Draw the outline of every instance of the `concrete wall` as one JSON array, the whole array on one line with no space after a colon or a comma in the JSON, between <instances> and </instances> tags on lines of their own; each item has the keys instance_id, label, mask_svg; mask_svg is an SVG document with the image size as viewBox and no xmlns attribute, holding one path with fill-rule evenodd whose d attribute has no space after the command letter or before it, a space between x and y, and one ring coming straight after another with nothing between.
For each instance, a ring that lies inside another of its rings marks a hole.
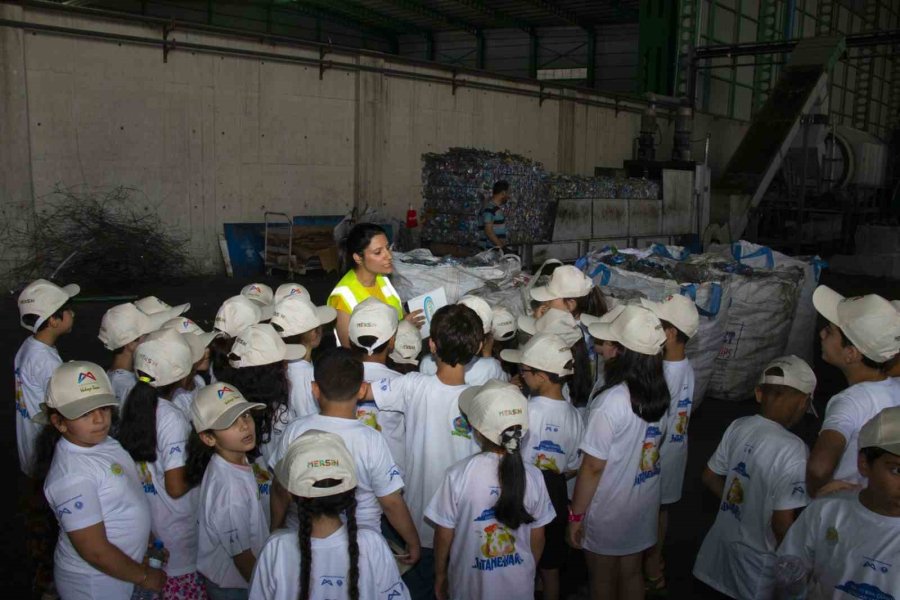
<instances>
[{"instance_id":1,"label":"concrete wall","mask_svg":"<svg viewBox=\"0 0 900 600\"><path fill-rule=\"evenodd\" d=\"M256 58L232 57L175 49L164 63L161 48L5 28L0 28L0 133L5 145L0 157L0 188L4 222L26 223L56 185L94 190L120 185L136 188L135 207L157 212L174 228L191 236L192 250L207 270L221 268L216 238L224 222L261 221L265 210L311 215L347 213L353 206L375 205L400 218L408 206L421 204L421 154L460 145L511 151L542 161L548 169L591 175L595 166L618 166L632 154L632 139L638 135L639 115L568 101L544 101L516 94L459 87L454 94L450 85L362 71L326 70L320 81L318 68ZM158 29L0 5L5 18L157 38ZM177 31L175 39L315 59L317 52ZM713 138L713 155L719 165L736 144L735 121L709 122L709 128L728 132ZM447 77L447 71L401 64L390 59L354 55L334 58L375 66ZM664 121L663 140L672 136Z\"/></svg>"}]
</instances>

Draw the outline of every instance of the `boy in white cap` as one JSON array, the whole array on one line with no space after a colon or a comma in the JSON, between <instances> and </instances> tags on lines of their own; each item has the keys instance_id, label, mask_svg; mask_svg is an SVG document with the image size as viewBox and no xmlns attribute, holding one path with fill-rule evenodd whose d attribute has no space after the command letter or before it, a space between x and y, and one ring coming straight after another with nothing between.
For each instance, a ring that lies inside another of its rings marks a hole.
<instances>
[{"instance_id":1,"label":"boy in white cap","mask_svg":"<svg viewBox=\"0 0 900 600\"><path fill-rule=\"evenodd\" d=\"M321 407L321 413L294 420L287 427L276 448L269 458L269 466L274 469L288 452L292 442L306 432L314 430L331 432L340 436L354 458L358 478L356 515L360 527L380 532L382 513L407 545L409 555L406 560L411 565L418 560L420 549L419 537L401 493L404 486L403 477L392 457L383 435L357 420L356 415L356 404L364 395L368 387L363 380L363 367L347 349L339 347L326 352L316 361L314 390ZM290 498L286 491L288 482L277 481L272 498L272 529L280 527L284 519Z\"/></svg>"},{"instance_id":2,"label":"boy in white cap","mask_svg":"<svg viewBox=\"0 0 900 600\"><path fill-rule=\"evenodd\" d=\"M644 574L650 591L665 588L664 565L662 553L668 525L668 506L680 501L688 451L688 426L690 418L695 384L694 371L685 351L687 343L699 330L699 314L693 301L687 297L679 295L671 295L658 303L641 298L641 304L659 318L666 336L663 360L663 369L670 396L670 404L667 417L667 435L660 448L661 482L661 501L658 543L644 555Z\"/></svg>"},{"instance_id":3,"label":"boy in white cap","mask_svg":"<svg viewBox=\"0 0 900 600\"><path fill-rule=\"evenodd\" d=\"M811 397L816 385L815 375L803 360L795 356L786 356L770 362L761 375L755 391L761 414L737 419L729 426L703 473L703 482L721 501L715 522L703 542L693 570L695 577L720 592L734 598L763 599L773 598L775 550L796 518L797 510L809 504L804 482L808 449L802 440L788 430L800 420L811 405Z\"/></svg>"},{"instance_id":4,"label":"boy in white cap","mask_svg":"<svg viewBox=\"0 0 900 600\"><path fill-rule=\"evenodd\" d=\"M299 360L288 362L287 375L291 385L290 405L295 419L318 412L318 406L313 395L311 384L313 377L312 352L320 345L323 338L322 327L336 319L336 310L329 306L316 307L301 295L294 295L286 298L274 307L271 324L287 344L301 344L306 350L305 356Z\"/></svg>"},{"instance_id":5,"label":"boy in white cap","mask_svg":"<svg viewBox=\"0 0 900 600\"><path fill-rule=\"evenodd\" d=\"M258 304L241 295L237 295L226 299L218 310L214 320L214 330L224 334L216 339L211 346L210 367L209 371L211 383L220 380L230 381L231 370L228 358L235 339L243 330L262 321L262 313Z\"/></svg>"},{"instance_id":6,"label":"boy in white cap","mask_svg":"<svg viewBox=\"0 0 900 600\"><path fill-rule=\"evenodd\" d=\"M18 297L20 324L32 333L21 345L14 358L17 443L20 469L27 476L31 476L34 458L34 444L41 429L41 425L31 421L31 417L39 412L40 403L44 401L48 382L53 372L62 362L56 347L57 339L71 331L74 321L74 312L70 307L70 299L80 292L79 286L72 284L62 287L44 279L38 279L25 287Z\"/></svg>"},{"instance_id":7,"label":"boy in white cap","mask_svg":"<svg viewBox=\"0 0 900 600\"><path fill-rule=\"evenodd\" d=\"M183 335L191 350L193 365L190 377L185 380L184 386L179 388L173 396L172 401L185 415L187 419L191 418L190 408L198 391L207 385L199 372L209 370L209 363L210 355L209 346L215 338L221 334L217 332L205 332L190 319L183 317L178 317L169 320L163 324L162 329L171 329Z\"/></svg>"},{"instance_id":8,"label":"boy in white cap","mask_svg":"<svg viewBox=\"0 0 900 600\"><path fill-rule=\"evenodd\" d=\"M900 569L896 563L900 552L900 486L897 474L900 470L900 407L890 407L883 410L864 425L858 436L857 466L866 485L863 490L838 493L813 501L803 512L788 532L778 551L779 557L798 557L811 575L809 598L846 598L887 599L895 597L900 587Z\"/></svg>"},{"instance_id":9,"label":"boy in white cap","mask_svg":"<svg viewBox=\"0 0 900 600\"><path fill-rule=\"evenodd\" d=\"M403 374L416 370L419 364L419 356L422 351L422 341L420 331L411 323L405 320L399 322L393 348L389 355L390 365L394 371Z\"/></svg>"},{"instance_id":10,"label":"boy in white cap","mask_svg":"<svg viewBox=\"0 0 900 600\"><path fill-rule=\"evenodd\" d=\"M305 299L311 303L312 301L311 297L307 289L302 285L292 282L282 284L275 290L274 297L274 304L277 304L288 297L295 296Z\"/></svg>"},{"instance_id":11,"label":"boy in white cap","mask_svg":"<svg viewBox=\"0 0 900 600\"><path fill-rule=\"evenodd\" d=\"M852 298L845 298L826 286L819 286L812 295L815 309L829 322L820 332L823 360L841 370L850 386L829 400L819 436L811 452L807 467L807 485L809 494L815 498L826 484L824 492L865 483L856 466L856 444L859 431L865 423L884 408L900 405L900 383L886 376L888 363L900 352L900 315L888 301L875 294Z\"/></svg>"},{"instance_id":12,"label":"boy in white cap","mask_svg":"<svg viewBox=\"0 0 900 600\"><path fill-rule=\"evenodd\" d=\"M499 361L492 356L493 341L492 332L492 325L493 313L489 304L480 297L469 295L461 298L458 303L472 309L478 316L482 324L484 339L481 351L466 366L465 382L470 385L481 385L492 379L508 381L510 376L503 370ZM437 367L433 355L428 355L422 359L419 368L419 372L428 375L433 375L437 373Z\"/></svg>"},{"instance_id":13,"label":"boy in white cap","mask_svg":"<svg viewBox=\"0 0 900 600\"><path fill-rule=\"evenodd\" d=\"M339 435L321 431L308 431L296 439L275 467L275 474L304 516L300 531L283 530L273 533L260 554L251 584L249 597L254 600L294 600L301 598L357 597L361 599L382 598L393 600L409 600L409 594L400 577L397 565L386 542L377 532L358 527L355 517L355 490L358 484L353 457Z\"/></svg>"},{"instance_id":14,"label":"boy in white cap","mask_svg":"<svg viewBox=\"0 0 900 600\"><path fill-rule=\"evenodd\" d=\"M385 379L392 380L401 374L388 368L386 362L389 352L393 351L399 322L396 310L375 297L369 297L355 306L351 314L348 329L351 353L363 363L365 383L370 384ZM362 400L357 403L357 419L368 426L380 432L384 435L395 461L402 472L404 468L405 440L404 422L402 413L387 411L379 411L373 400Z\"/></svg>"},{"instance_id":15,"label":"boy in white cap","mask_svg":"<svg viewBox=\"0 0 900 600\"><path fill-rule=\"evenodd\" d=\"M258 305L260 309L263 321L269 320L272 316L274 309L274 293L271 287L262 283L250 283L241 290L240 294Z\"/></svg>"},{"instance_id":16,"label":"boy in white cap","mask_svg":"<svg viewBox=\"0 0 900 600\"><path fill-rule=\"evenodd\" d=\"M125 399L137 381L134 371L134 353L143 336L157 330L167 321L180 315L182 308L186 310L187 305L162 310L149 314L142 311L133 303L123 303L115 306L106 311L102 317L98 337L106 349L113 352L113 361L107 372L120 407L124 406Z\"/></svg>"},{"instance_id":17,"label":"boy in white cap","mask_svg":"<svg viewBox=\"0 0 900 600\"><path fill-rule=\"evenodd\" d=\"M567 550L565 542L568 502L567 480L573 478L580 464L579 446L584 432L584 421L576 408L564 399L562 391L564 382L572 373L573 354L561 338L552 334L536 334L519 350L505 350L500 354L503 360L520 365L521 377L531 393L528 403L528 433L525 439L522 453L524 461L540 469L557 517L545 528L546 545L539 564L544 596L545 600L555 600L561 597L560 582L560 570L565 564Z\"/></svg>"}]
</instances>

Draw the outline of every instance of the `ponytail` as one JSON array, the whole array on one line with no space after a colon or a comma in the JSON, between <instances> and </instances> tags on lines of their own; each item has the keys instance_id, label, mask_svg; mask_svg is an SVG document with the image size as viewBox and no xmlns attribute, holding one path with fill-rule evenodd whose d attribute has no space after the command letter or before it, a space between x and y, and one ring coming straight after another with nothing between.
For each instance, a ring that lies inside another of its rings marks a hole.
<instances>
[{"instance_id":1,"label":"ponytail","mask_svg":"<svg viewBox=\"0 0 900 600\"><path fill-rule=\"evenodd\" d=\"M495 519L510 529L516 529L522 525L534 522L534 518L528 513L524 506L524 500L526 488L526 473L520 450L523 434L521 426L514 426L504 431L501 435L501 445L503 453L498 470L498 476L500 484L500 496L494 507Z\"/></svg>"},{"instance_id":2,"label":"ponytail","mask_svg":"<svg viewBox=\"0 0 900 600\"><path fill-rule=\"evenodd\" d=\"M231 371L231 378L226 380L239 389L247 400L251 402L257 402L265 404L265 410L253 411L252 415L256 426L258 447L270 441L276 420L282 427L289 422L288 403L290 388L284 363L279 361L271 364L238 368ZM217 371L216 376L218 381L227 381L220 378Z\"/></svg>"},{"instance_id":3,"label":"ponytail","mask_svg":"<svg viewBox=\"0 0 900 600\"><path fill-rule=\"evenodd\" d=\"M155 388L148 383L141 381L139 372L139 380L129 393L125 402L121 420L118 427L117 438L122 447L129 453L135 462L155 462L157 458L157 449L156 438L157 434L156 411L159 397L168 397L180 386L181 381Z\"/></svg>"},{"instance_id":4,"label":"ponytail","mask_svg":"<svg viewBox=\"0 0 900 600\"><path fill-rule=\"evenodd\" d=\"M186 469L186 475L189 488L198 487L202 482L207 467L216 449L204 443L197 432L192 429L189 438L187 446Z\"/></svg>"},{"instance_id":5,"label":"ponytail","mask_svg":"<svg viewBox=\"0 0 900 600\"><path fill-rule=\"evenodd\" d=\"M350 600L359 600L359 550L357 537L358 529L356 519L357 504L354 489L336 495L313 498L296 497L295 500L298 508L299 524L298 538L301 557L300 574L300 600L310 600L310 585L312 564L311 535L313 521L318 517L325 516L338 517L343 514L346 520L348 539L349 569L348 577L349 581L348 593ZM323 480L313 485L317 487L328 487L340 482L333 480Z\"/></svg>"},{"instance_id":6,"label":"ponytail","mask_svg":"<svg viewBox=\"0 0 900 600\"><path fill-rule=\"evenodd\" d=\"M235 338L222 335L213 340L209 345L210 353L210 367L217 381L224 381L231 382L231 374L233 370L229 363L228 358L234 344Z\"/></svg>"},{"instance_id":7,"label":"ponytail","mask_svg":"<svg viewBox=\"0 0 900 600\"><path fill-rule=\"evenodd\" d=\"M592 368L587 346L582 336L571 348L573 355L573 375L568 379L570 396L573 405L577 407L587 406L593 386Z\"/></svg>"}]
</instances>

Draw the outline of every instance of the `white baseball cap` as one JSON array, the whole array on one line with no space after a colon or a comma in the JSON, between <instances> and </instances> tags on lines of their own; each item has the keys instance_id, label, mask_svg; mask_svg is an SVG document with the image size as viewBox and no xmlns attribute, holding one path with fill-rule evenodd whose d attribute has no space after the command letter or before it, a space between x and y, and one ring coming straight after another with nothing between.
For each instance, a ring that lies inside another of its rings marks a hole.
<instances>
[{"instance_id":1,"label":"white baseball cap","mask_svg":"<svg viewBox=\"0 0 900 600\"><path fill-rule=\"evenodd\" d=\"M396 335L399 323L399 319L396 310L378 299L370 296L355 306L350 317L348 331L350 341L356 346L365 349L369 355L373 355L373 349L383 345ZM366 346L359 342L359 338L369 336L376 338L374 343L370 346Z\"/></svg>"},{"instance_id":2,"label":"white baseball cap","mask_svg":"<svg viewBox=\"0 0 900 600\"><path fill-rule=\"evenodd\" d=\"M275 306L271 322L282 337L288 337L304 333L326 324L336 319L337 313L335 309L329 306L316 307L308 300L300 296L292 296L284 299Z\"/></svg>"},{"instance_id":3,"label":"white baseball cap","mask_svg":"<svg viewBox=\"0 0 900 600\"><path fill-rule=\"evenodd\" d=\"M195 363L199 362L205 355L205 350L213 340L221 334L220 332L206 332L190 319L183 317L177 317L164 323L161 328L171 329L179 333L187 336L185 339L191 348L193 358Z\"/></svg>"},{"instance_id":4,"label":"white baseball cap","mask_svg":"<svg viewBox=\"0 0 900 600\"><path fill-rule=\"evenodd\" d=\"M876 294L847 298L839 294L827 286L819 285L812 296L814 306L819 313L829 321L839 327L854 346L866 357L878 363L886 362L900 352L900 313L884 298Z\"/></svg>"},{"instance_id":5,"label":"white baseball cap","mask_svg":"<svg viewBox=\"0 0 900 600\"><path fill-rule=\"evenodd\" d=\"M151 332L161 328L165 322L180 314L177 308L171 308L167 311L147 314L142 311L133 303L124 303L113 307L106 311L102 317L98 337L108 350L115 350L124 346Z\"/></svg>"},{"instance_id":6,"label":"white baseball cap","mask_svg":"<svg viewBox=\"0 0 900 600\"><path fill-rule=\"evenodd\" d=\"M214 322L214 327L232 337L236 336L245 329L260 322L262 318L262 312L258 304L241 295L237 295L229 298L222 304L217 313Z\"/></svg>"},{"instance_id":7,"label":"white baseball cap","mask_svg":"<svg viewBox=\"0 0 900 600\"><path fill-rule=\"evenodd\" d=\"M250 410L264 409L266 405L262 403L252 403L247 401L241 393L233 385L223 382L217 382L202 388L198 391L191 405L191 420L196 431L221 430L229 428L241 415Z\"/></svg>"},{"instance_id":8,"label":"white baseball cap","mask_svg":"<svg viewBox=\"0 0 900 600\"><path fill-rule=\"evenodd\" d=\"M900 312L900 300L894 300L890 301L891 306L897 311Z\"/></svg>"},{"instance_id":9,"label":"white baseball cap","mask_svg":"<svg viewBox=\"0 0 900 600\"><path fill-rule=\"evenodd\" d=\"M660 353L666 338L660 321L651 311L643 307L635 305L629 305L613 310L614 316L608 321L602 319L589 325L589 333L596 339L618 342L628 349L642 354L654 356Z\"/></svg>"},{"instance_id":10,"label":"white baseball cap","mask_svg":"<svg viewBox=\"0 0 900 600\"><path fill-rule=\"evenodd\" d=\"M531 335L539 333L551 333L558 336L571 347L584 337L581 329L570 312L553 308L549 308L539 320L525 315L519 317L518 322L519 329Z\"/></svg>"},{"instance_id":11,"label":"white baseball cap","mask_svg":"<svg viewBox=\"0 0 900 600\"><path fill-rule=\"evenodd\" d=\"M61 287L44 279L37 279L24 288L18 297L18 304L20 315L20 324L29 331L37 332L41 325L71 299L80 292L80 287L74 283ZM21 318L28 314L37 315L37 319L32 326L26 324Z\"/></svg>"},{"instance_id":12,"label":"white baseball cap","mask_svg":"<svg viewBox=\"0 0 900 600\"><path fill-rule=\"evenodd\" d=\"M194 361L191 349L184 337L171 329L160 329L147 335L136 349L134 359L134 370L138 375L139 380L153 387L162 387L178 381L189 375L193 367Z\"/></svg>"},{"instance_id":13,"label":"white baseball cap","mask_svg":"<svg viewBox=\"0 0 900 600\"><path fill-rule=\"evenodd\" d=\"M489 380L485 385L468 387L460 394L458 402L459 409L466 417L470 425L488 440L498 445L502 445L502 433L511 427L521 426L523 435L528 429L528 417L527 400L517 386L497 380Z\"/></svg>"},{"instance_id":14,"label":"white baseball cap","mask_svg":"<svg viewBox=\"0 0 900 600\"><path fill-rule=\"evenodd\" d=\"M238 368L266 365L282 361L300 360L307 354L305 346L298 344L285 344L279 335L271 324L257 324L249 327L240 333L235 339L231 353L238 358L229 360L231 367Z\"/></svg>"},{"instance_id":15,"label":"white baseball cap","mask_svg":"<svg viewBox=\"0 0 900 600\"><path fill-rule=\"evenodd\" d=\"M173 329L183 334L190 333L196 335L200 335L206 333L202 328L189 318L181 316L176 317L168 320L164 323L161 328Z\"/></svg>"},{"instance_id":16,"label":"white baseball cap","mask_svg":"<svg viewBox=\"0 0 900 600\"><path fill-rule=\"evenodd\" d=\"M411 323L405 320L399 322L397 329L395 340L394 349L389 356L395 363L419 365L418 357L422 349L422 341L420 331Z\"/></svg>"},{"instance_id":17,"label":"white baseball cap","mask_svg":"<svg viewBox=\"0 0 900 600\"><path fill-rule=\"evenodd\" d=\"M807 395L813 395L817 382L814 372L804 360L794 355L789 355L774 359L764 369L759 380L759 384L770 384L787 386L797 390ZM784 376L766 375L766 372L774 368L780 368Z\"/></svg>"},{"instance_id":18,"label":"white baseball cap","mask_svg":"<svg viewBox=\"0 0 900 600\"><path fill-rule=\"evenodd\" d=\"M576 267L571 265L563 265L554 269L549 283L545 286L531 288L530 293L533 299L542 302L546 302L561 298L579 298L588 294L593 286L592 280Z\"/></svg>"},{"instance_id":19,"label":"white baseball cap","mask_svg":"<svg viewBox=\"0 0 900 600\"><path fill-rule=\"evenodd\" d=\"M509 362L522 364L543 371L563 376L571 375L574 371L571 367L574 359L571 349L559 336L552 334L540 333L535 335L519 350L506 349L501 351L500 355L501 359Z\"/></svg>"},{"instance_id":20,"label":"white baseball cap","mask_svg":"<svg viewBox=\"0 0 900 600\"><path fill-rule=\"evenodd\" d=\"M190 308L190 304L186 303L175 306L174 307L166 303L155 296L147 296L134 302L135 306L144 313L150 315L163 312L174 311L175 316L183 314Z\"/></svg>"},{"instance_id":21,"label":"white baseball cap","mask_svg":"<svg viewBox=\"0 0 900 600\"><path fill-rule=\"evenodd\" d=\"M482 323L483 327L483 333L487 334L491 332L492 328L493 313L491 307L486 301L479 297L471 295L465 295L456 303L467 306L476 312Z\"/></svg>"},{"instance_id":22,"label":"white baseball cap","mask_svg":"<svg viewBox=\"0 0 900 600\"><path fill-rule=\"evenodd\" d=\"M271 318L274 305L274 293L271 287L262 283L252 283L241 289L240 294L257 304L261 309L262 320L267 320Z\"/></svg>"},{"instance_id":23,"label":"white baseball cap","mask_svg":"<svg viewBox=\"0 0 900 600\"><path fill-rule=\"evenodd\" d=\"M494 340L501 341L507 341L514 337L517 330L517 321L515 315L504 307L496 306L491 309L493 314L492 319L491 330Z\"/></svg>"},{"instance_id":24,"label":"white baseball cap","mask_svg":"<svg viewBox=\"0 0 900 600\"><path fill-rule=\"evenodd\" d=\"M699 314L695 304L690 298L680 295L670 295L661 302L654 302L644 298L640 299L641 305L653 312L660 320L669 322L689 338L693 337L699 329Z\"/></svg>"},{"instance_id":25,"label":"white baseball cap","mask_svg":"<svg viewBox=\"0 0 900 600\"><path fill-rule=\"evenodd\" d=\"M867 422L862 428L859 435L859 449L870 447L877 447L896 455L900 455L900 407L890 407L884 409Z\"/></svg>"},{"instance_id":26,"label":"white baseball cap","mask_svg":"<svg viewBox=\"0 0 900 600\"><path fill-rule=\"evenodd\" d=\"M300 297L312 302L311 297L307 289L302 285L295 283L286 283L281 285L275 290L274 297L274 304L276 304L287 297L296 296Z\"/></svg>"},{"instance_id":27,"label":"white baseball cap","mask_svg":"<svg viewBox=\"0 0 900 600\"><path fill-rule=\"evenodd\" d=\"M71 420L76 419L98 408L109 406L118 406L110 381L104 369L94 363L83 361L70 361L57 367L49 380L44 401L40 405L41 411L31 417L32 421L41 424L49 423L48 409L55 409L65 418Z\"/></svg>"},{"instance_id":28,"label":"white baseball cap","mask_svg":"<svg viewBox=\"0 0 900 600\"><path fill-rule=\"evenodd\" d=\"M275 466L275 475L280 484L293 495L308 498L316 498L337 495L354 489L357 485L354 460L340 436L319 430L310 430L293 440L283 458ZM326 480L335 480L340 483L330 487L318 487L314 484Z\"/></svg>"}]
</instances>

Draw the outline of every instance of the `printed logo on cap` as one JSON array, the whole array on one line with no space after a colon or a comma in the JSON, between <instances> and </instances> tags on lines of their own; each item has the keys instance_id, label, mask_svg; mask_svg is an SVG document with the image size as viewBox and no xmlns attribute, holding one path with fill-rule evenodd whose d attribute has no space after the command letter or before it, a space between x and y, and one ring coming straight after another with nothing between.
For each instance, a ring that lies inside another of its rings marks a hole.
<instances>
[{"instance_id":1,"label":"printed logo on cap","mask_svg":"<svg viewBox=\"0 0 900 600\"><path fill-rule=\"evenodd\" d=\"M262 291L260 287L256 285L251 285L248 290L248 292L255 292L262 293Z\"/></svg>"},{"instance_id":2,"label":"printed logo on cap","mask_svg":"<svg viewBox=\"0 0 900 600\"><path fill-rule=\"evenodd\" d=\"M84 382L84 381L88 379L96 382L96 378L91 371L79 372L77 383L80 384Z\"/></svg>"},{"instance_id":3,"label":"printed logo on cap","mask_svg":"<svg viewBox=\"0 0 900 600\"><path fill-rule=\"evenodd\" d=\"M340 465L340 461L337 459L327 458L329 459L320 459L308 461L307 466L309 468L315 468L336 467Z\"/></svg>"},{"instance_id":4,"label":"printed logo on cap","mask_svg":"<svg viewBox=\"0 0 900 600\"><path fill-rule=\"evenodd\" d=\"M222 388L217 391L218 399L222 399L225 393L227 392L231 392L235 391L231 389L226 386L223 386Z\"/></svg>"},{"instance_id":5,"label":"printed logo on cap","mask_svg":"<svg viewBox=\"0 0 900 600\"><path fill-rule=\"evenodd\" d=\"M299 295L303 293L301 289L297 288L291 288L289 293L288 296Z\"/></svg>"}]
</instances>

